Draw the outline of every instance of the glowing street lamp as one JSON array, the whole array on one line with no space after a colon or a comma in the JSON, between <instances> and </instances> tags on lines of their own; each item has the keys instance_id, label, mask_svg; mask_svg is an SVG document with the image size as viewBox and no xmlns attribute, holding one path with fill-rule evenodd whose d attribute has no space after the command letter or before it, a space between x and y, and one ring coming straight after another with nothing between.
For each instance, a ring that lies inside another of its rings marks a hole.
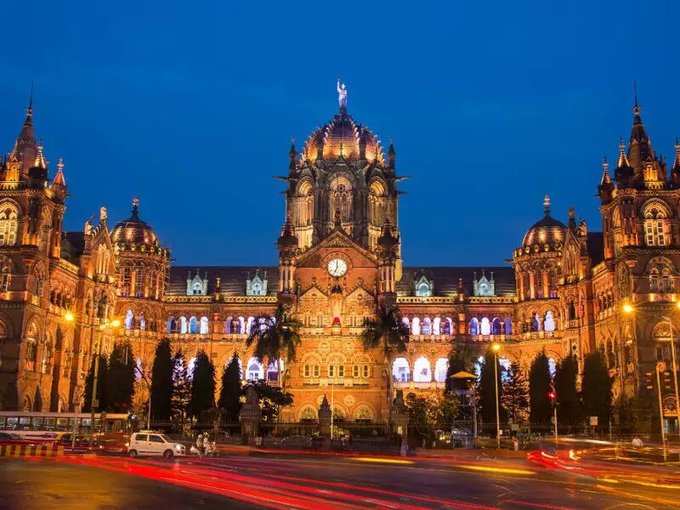
<instances>
[{"instance_id":1,"label":"glowing street lamp","mask_svg":"<svg viewBox=\"0 0 680 510\"><path fill-rule=\"evenodd\" d=\"M624 313L628 315L632 314L634 311L634 306L627 302L625 302L622 308Z\"/></svg>"},{"instance_id":2,"label":"glowing street lamp","mask_svg":"<svg viewBox=\"0 0 680 510\"><path fill-rule=\"evenodd\" d=\"M64 315L64 320L68 322L73 322L75 319L75 317L73 313L69 310L68 309Z\"/></svg>"},{"instance_id":3,"label":"glowing street lamp","mask_svg":"<svg viewBox=\"0 0 680 510\"><path fill-rule=\"evenodd\" d=\"M501 348L500 343L495 342L491 344L490 348L494 355L494 372L495 394L496 420L496 435L497 449L500 449L500 444L501 440L500 433L500 425L499 402L498 373L498 362L497 355Z\"/></svg>"}]
</instances>

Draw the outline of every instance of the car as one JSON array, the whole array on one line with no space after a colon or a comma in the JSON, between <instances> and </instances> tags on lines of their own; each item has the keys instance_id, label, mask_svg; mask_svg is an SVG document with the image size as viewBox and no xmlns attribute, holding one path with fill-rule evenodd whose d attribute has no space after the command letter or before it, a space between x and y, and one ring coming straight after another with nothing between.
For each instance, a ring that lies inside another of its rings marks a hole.
<instances>
[{"instance_id":1,"label":"car","mask_svg":"<svg viewBox=\"0 0 680 510\"><path fill-rule=\"evenodd\" d=\"M184 456L186 452L186 448L183 444L172 441L163 434L159 432L151 431L140 431L131 435L127 448L128 456L135 457L140 455L161 456L167 458L171 458L175 456Z\"/></svg>"}]
</instances>

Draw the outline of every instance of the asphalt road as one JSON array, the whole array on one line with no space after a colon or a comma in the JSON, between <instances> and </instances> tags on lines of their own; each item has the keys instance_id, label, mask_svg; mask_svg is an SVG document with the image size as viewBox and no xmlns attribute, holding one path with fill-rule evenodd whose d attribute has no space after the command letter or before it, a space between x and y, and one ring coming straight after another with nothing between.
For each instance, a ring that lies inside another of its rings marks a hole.
<instances>
[{"instance_id":1,"label":"asphalt road","mask_svg":"<svg viewBox=\"0 0 680 510\"><path fill-rule=\"evenodd\" d=\"M187 458L173 461L108 457L89 457L34 460L0 460L0 507L21 509L138 508L172 509L177 508L303 508L315 509L388 508L392 509L441 508L480 510L491 508L553 510L580 509L651 509L680 508L680 486L654 484L647 478L631 483L613 473L605 476L589 476L545 469L530 464L479 458L463 462L449 458L404 460L395 458L321 456L317 457L270 454L234 455L212 459Z\"/></svg>"}]
</instances>

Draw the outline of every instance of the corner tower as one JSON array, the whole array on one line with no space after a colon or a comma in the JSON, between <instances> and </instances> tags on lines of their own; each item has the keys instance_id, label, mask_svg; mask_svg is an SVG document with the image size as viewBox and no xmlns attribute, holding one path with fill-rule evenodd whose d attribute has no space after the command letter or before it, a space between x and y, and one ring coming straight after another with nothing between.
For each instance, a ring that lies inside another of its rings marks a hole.
<instances>
[{"instance_id":1,"label":"corner tower","mask_svg":"<svg viewBox=\"0 0 680 510\"><path fill-rule=\"evenodd\" d=\"M393 235L398 236L397 210L398 199L395 149L390 145L386 158L378 137L367 128L356 122L347 110L347 90L344 84L338 82L339 111L328 123L313 132L306 141L299 154L293 143L290 149L289 173L285 179L288 185L286 196L286 218L290 218L292 232L297 239L299 250L306 251L334 231L337 219L344 231L357 243L374 253L378 250L378 240L386 220L392 227ZM401 269L400 252L399 248L397 268Z\"/></svg>"}]
</instances>

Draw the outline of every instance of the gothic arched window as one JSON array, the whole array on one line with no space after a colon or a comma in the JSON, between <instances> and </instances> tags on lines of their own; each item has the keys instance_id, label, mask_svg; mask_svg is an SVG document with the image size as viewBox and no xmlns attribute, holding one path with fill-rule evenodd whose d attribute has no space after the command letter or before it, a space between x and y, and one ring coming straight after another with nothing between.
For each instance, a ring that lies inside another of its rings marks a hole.
<instances>
[{"instance_id":1,"label":"gothic arched window","mask_svg":"<svg viewBox=\"0 0 680 510\"><path fill-rule=\"evenodd\" d=\"M644 210L644 226L645 244L648 246L666 246L670 244L670 240L666 232L666 225L669 215L663 206L656 204L652 204Z\"/></svg>"},{"instance_id":2,"label":"gothic arched window","mask_svg":"<svg viewBox=\"0 0 680 510\"><path fill-rule=\"evenodd\" d=\"M10 287L12 270L12 264L10 259L4 256L0 258L0 292L5 292L9 291Z\"/></svg>"},{"instance_id":3,"label":"gothic arched window","mask_svg":"<svg viewBox=\"0 0 680 510\"><path fill-rule=\"evenodd\" d=\"M353 192L351 183L345 176L338 176L331 182L329 194L329 212L331 221L335 221L335 215L339 212L341 223L352 222L353 216L352 212L353 206Z\"/></svg>"},{"instance_id":4,"label":"gothic arched window","mask_svg":"<svg viewBox=\"0 0 680 510\"><path fill-rule=\"evenodd\" d=\"M0 246L12 246L16 244L18 227L18 209L12 204L7 202L0 205Z\"/></svg>"},{"instance_id":5,"label":"gothic arched window","mask_svg":"<svg viewBox=\"0 0 680 510\"><path fill-rule=\"evenodd\" d=\"M398 357L393 361L392 372L393 380L396 382L400 382L404 383L409 382L410 376L410 371L409 364L407 359L403 357Z\"/></svg>"}]
</instances>

